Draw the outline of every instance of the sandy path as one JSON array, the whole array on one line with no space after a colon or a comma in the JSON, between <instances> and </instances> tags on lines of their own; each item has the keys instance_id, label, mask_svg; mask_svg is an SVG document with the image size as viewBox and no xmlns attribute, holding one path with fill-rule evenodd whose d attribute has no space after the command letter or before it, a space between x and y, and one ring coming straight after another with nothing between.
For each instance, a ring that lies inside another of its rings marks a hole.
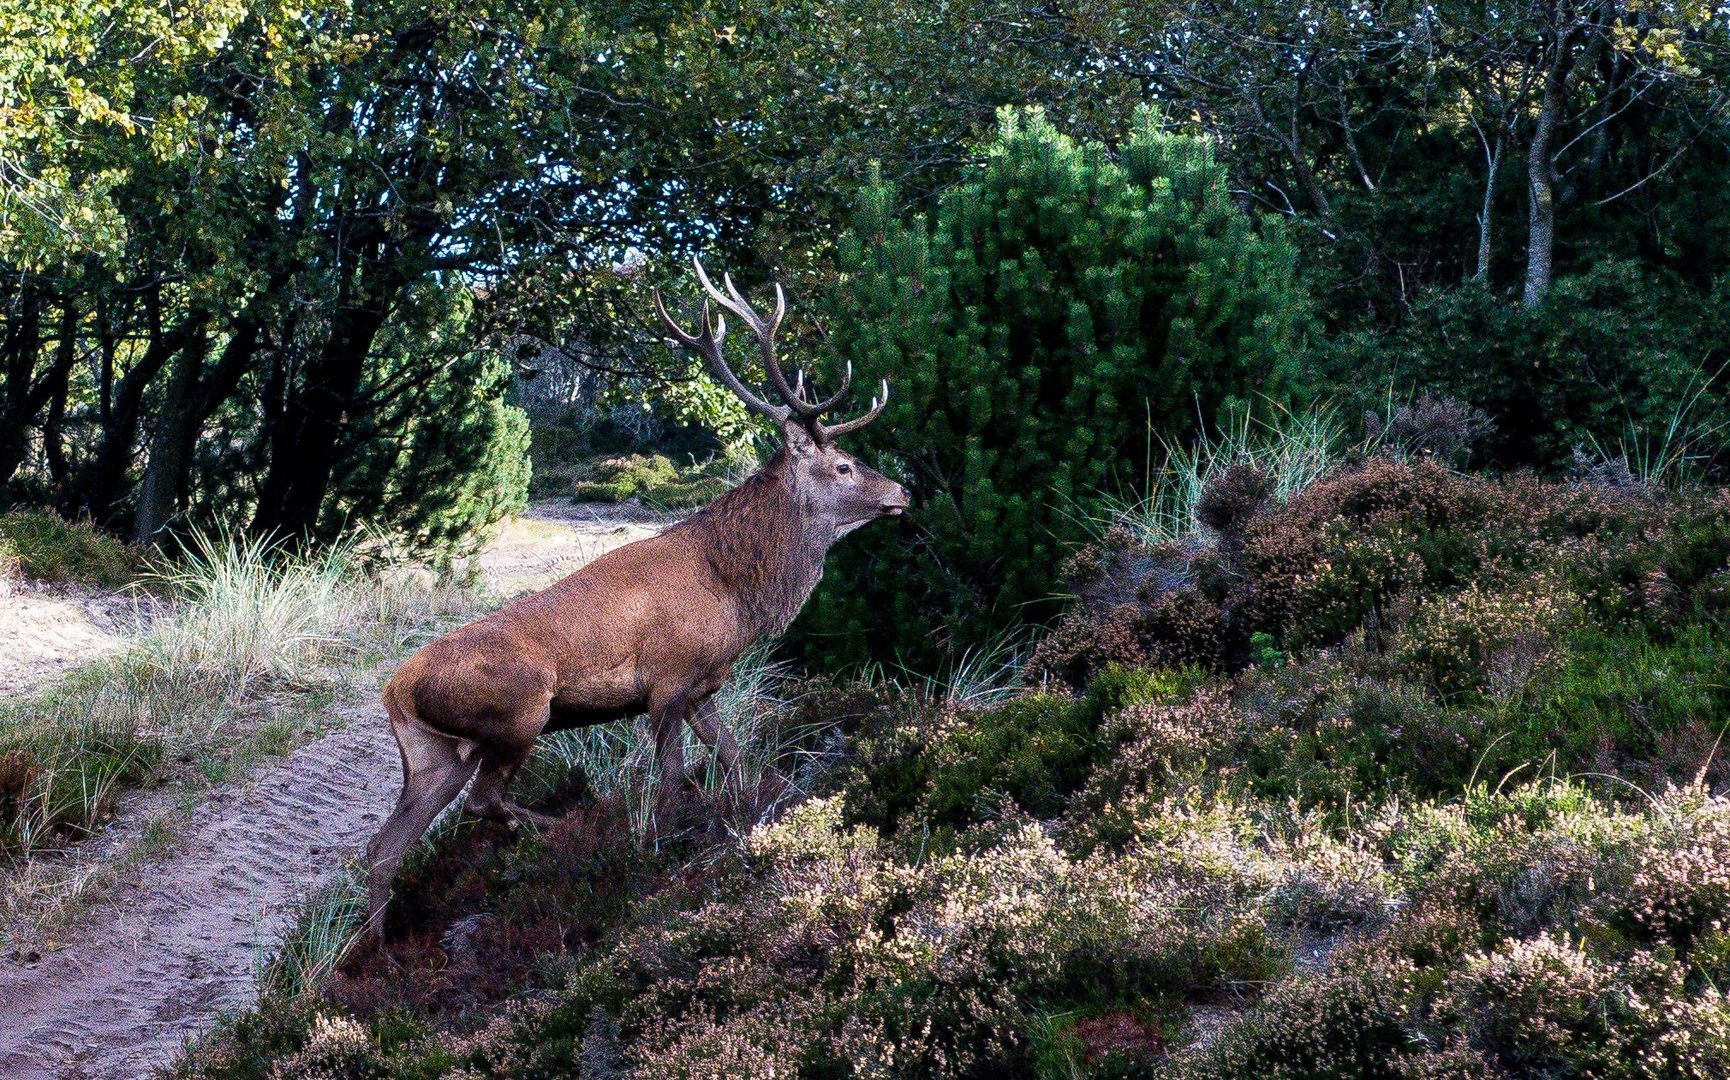
<instances>
[{"instance_id":1,"label":"sandy path","mask_svg":"<svg viewBox=\"0 0 1730 1080\"><path fill-rule=\"evenodd\" d=\"M394 742L366 704L344 710L350 725L309 744L239 787L215 793L197 811L179 852L147 871L148 880L119 897L74 946L47 956L31 968L0 971L0 1076L19 1079L38 1077L137 1077L168 1061L218 1011L251 999L254 958L281 935L297 901L330 876L380 821L396 794L398 762Z\"/></svg>"},{"instance_id":2,"label":"sandy path","mask_svg":"<svg viewBox=\"0 0 1730 1080\"><path fill-rule=\"evenodd\" d=\"M543 588L610 549L655 534L672 519L648 511L609 506L538 503L529 507L523 515L506 523L478 558L482 578L503 598Z\"/></svg>"},{"instance_id":3,"label":"sandy path","mask_svg":"<svg viewBox=\"0 0 1730 1080\"><path fill-rule=\"evenodd\" d=\"M287 926L297 904L361 849L395 797L399 767L396 747L371 700L338 709L338 729L229 788L213 793L195 812L184 842L86 920L75 942L25 968L0 966L0 1078L133 1078L171 1060L186 1041L206 1028L218 1012L246 1005L254 997L253 964ZM494 592L506 597L548 584L610 548L653 533L660 522L611 522L580 508L540 506L508 526L482 556L482 572Z\"/></svg>"},{"instance_id":4,"label":"sandy path","mask_svg":"<svg viewBox=\"0 0 1730 1080\"><path fill-rule=\"evenodd\" d=\"M135 627L139 617L130 598L112 593L96 593L71 588L36 589L0 579L0 695L16 693L45 682L73 666L118 649Z\"/></svg>"}]
</instances>

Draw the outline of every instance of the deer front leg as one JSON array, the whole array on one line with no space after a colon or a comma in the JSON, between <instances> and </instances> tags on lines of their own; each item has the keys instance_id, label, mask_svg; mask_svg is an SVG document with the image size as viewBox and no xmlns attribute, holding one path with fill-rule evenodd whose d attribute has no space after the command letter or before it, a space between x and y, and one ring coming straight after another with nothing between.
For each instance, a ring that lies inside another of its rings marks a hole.
<instances>
[{"instance_id":1,"label":"deer front leg","mask_svg":"<svg viewBox=\"0 0 1730 1080\"><path fill-rule=\"evenodd\" d=\"M689 711L688 722L697 737L715 754L722 781L723 791L736 792L743 780L739 767L739 748L735 737L722 721L713 697L709 696L694 704Z\"/></svg>"}]
</instances>

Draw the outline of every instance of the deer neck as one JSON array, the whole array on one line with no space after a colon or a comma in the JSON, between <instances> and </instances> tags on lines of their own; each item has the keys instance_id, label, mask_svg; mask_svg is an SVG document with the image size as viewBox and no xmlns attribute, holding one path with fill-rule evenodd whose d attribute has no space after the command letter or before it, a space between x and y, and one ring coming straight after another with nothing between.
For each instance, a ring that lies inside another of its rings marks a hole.
<instances>
[{"instance_id":1,"label":"deer neck","mask_svg":"<svg viewBox=\"0 0 1730 1080\"><path fill-rule=\"evenodd\" d=\"M722 591L732 597L745 617L750 638L780 633L796 616L820 580L827 549L834 541L834 529L816 526L790 486L773 467L762 470L688 520L686 525Z\"/></svg>"}]
</instances>

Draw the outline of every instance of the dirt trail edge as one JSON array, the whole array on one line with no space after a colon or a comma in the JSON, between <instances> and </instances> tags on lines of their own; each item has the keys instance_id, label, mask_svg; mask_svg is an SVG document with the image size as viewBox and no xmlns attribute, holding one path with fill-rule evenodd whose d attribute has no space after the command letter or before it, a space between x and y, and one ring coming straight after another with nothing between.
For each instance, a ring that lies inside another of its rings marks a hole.
<instances>
[{"instance_id":1,"label":"dirt trail edge","mask_svg":"<svg viewBox=\"0 0 1730 1080\"><path fill-rule=\"evenodd\" d=\"M272 952L301 900L328 881L347 857L358 856L395 798L401 777L398 752L375 694L363 694L360 701L332 709L336 729L228 788L214 792L198 807L180 845L81 922L71 943L25 968L0 963L0 1079L105 1080L144 1077L173 1060L188 1040L208 1029L222 1010L244 1007L255 999L254 962ZM626 509L537 504L504 527L482 557L482 575L505 598L545 585L602 553L662 529L669 519Z\"/></svg>"},{"instance_id":2,"label":"dirt trail edge","mask_svg":"<svg viewBox=\"0 0 1730 1080\"><path fill-rule=\"evenodd\" d=\"M184 842L172 857L145 870L149 883L120 897L110 917L80 934L75 946L45 956L34 967L0 970L0 1077L142 1077L173 1058L189 1038L204 1030L219 1011L252 1001L254 957L269 950L294 914L295 903L324 881L360 846L391 806L399 779L398 751L375 705L359 704L341 710L347 726L303 747L238 787L214 794L196 812Z\"/></svg>"}]
</instances>

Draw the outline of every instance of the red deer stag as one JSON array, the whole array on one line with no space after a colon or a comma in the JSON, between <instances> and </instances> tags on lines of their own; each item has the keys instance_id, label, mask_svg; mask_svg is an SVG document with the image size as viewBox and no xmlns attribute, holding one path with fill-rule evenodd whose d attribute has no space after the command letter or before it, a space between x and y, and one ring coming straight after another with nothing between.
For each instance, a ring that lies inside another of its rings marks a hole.
<instances>
[{"instance_id":1,"label":"red deer stag","mask_svg":"<svg viewBox=\"0 0 1730 1080\"><path fill-rule=\"evenodd\" d=\"M665 795L677 791L685 778L681 734L685 723L715 753L724 778L737 779L737 747L711 702L739 655L758 638L785 630L819 581L827 549L846 533L876 518L901 514L909 503L905 489L834 446L836 438L872 422L887 401L888 383L862 416L830 427L819 420L841 400L851 380L851 365L835 394L817 402L806 396L802 374L790 383L777 360L774 339L787 305L778 284L774 314L764 319L724 275L723 294L696 263L696 274L708 297L751 329L771 385L784 403L772 404L746 386L723 359L726 319L704 302L700 326L690 334L673 321L656 292L655 310L674 343L700 353L715 376L753 410L779 424L785 443L764 468L688 519L660 534L614 550L538 594L530 595L424 646L399 668L382 695L402 759L403 787L395 808L368 846L370 923L375 929L402 858L438 813L473 779L466 810L511 825L545 820L511 802L506 790L542 732L598 724L645 712L650 716Z\"/></svg>"}]
</instances>

